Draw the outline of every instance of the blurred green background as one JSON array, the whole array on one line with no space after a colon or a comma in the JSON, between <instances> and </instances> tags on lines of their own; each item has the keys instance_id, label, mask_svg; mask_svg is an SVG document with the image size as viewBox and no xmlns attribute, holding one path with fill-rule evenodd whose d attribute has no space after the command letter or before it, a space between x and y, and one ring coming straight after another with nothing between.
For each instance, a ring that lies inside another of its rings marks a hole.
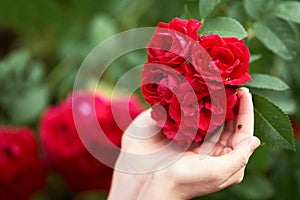
<instances>
[{"instance_id":1,"label":"blurred green background","mask_svg":"<svg viewBox=\"0 0 300 200\"><path fill-rule=\"evenodd\" d=\"M97 44L110 36L125 30L138 27L154 27L161 21L167 22L175 17L200 19L198 0L110 0L104 1L84 0L0 0L0 124L27 125L37 130L40 115L48 106L62 100L71 92L77 71L81 63L88 54ZM287 82L292 90L282 93L268 94L271 100L291 116L295 127L300 126L300 114L298 105L300 105L300 41L300 31L299 20L295 19L299 16L300 8L290 8L291 12L278 14L278 5L286 0L223 0L209 17L222 16L230 16L242 23L249 35L246 41L252 55L250 71L264 73L279 77ZM300 157L297 152L270 149L265 147L261 147L254 154L247 168L244 181L240 184L210 195L198 199L285 199L289 200L300 199ZM146 51L144 50L123 56L117 60L109 70L105 73L104 80L108 86L112 86L119 77L129 69L146 61ZM281 42L279 46L274 46L273 41L263 36L257 37L257 32L253 31L254 22L263 22ZM91 195L82 197L78 194L78 199L94 199L100 196ZM296 139L296 144L298 151L300 148L300 140ZM299 128L295 132L295 136L299 138ZM49 199L45 196L41 195L40 199Z\"/></svg>"}]
</instances>

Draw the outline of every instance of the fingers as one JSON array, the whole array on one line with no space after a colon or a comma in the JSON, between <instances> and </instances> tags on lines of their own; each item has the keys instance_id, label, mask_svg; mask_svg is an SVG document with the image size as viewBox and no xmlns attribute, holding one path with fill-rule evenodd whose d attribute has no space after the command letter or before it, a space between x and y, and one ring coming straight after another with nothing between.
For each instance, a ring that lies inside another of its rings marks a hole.
<instances>
[{"instance_id":1,"label":"fingers","mask_svg":"<svg viewBox=\"0 0 300 200\"><path fill-rule=\"evenodd\" d=\"M244 167L235 173L230 177L223 182L220 186L220 188L223 188L221 189L228 187L232 185L241 183L244 177L245 171L245 167Z\"/></svg>"},{"instance_id":2,"label":"fingers","mask_svg":"<svg viewBox=\"0 0 300 200\"><path fill-rule=\"evenodd\" d=\"M237 113L234 125L235 129L234 133L231 137L228 144L232 147L233 147L240 142L246 138L253 136L254 126L254 115L253 108L252 97L247 88L241 88L237 93L239 101L238 113Z\"/></svg>"},{"instance_id":3,"label":"fingers","mask_svg":"<svg viewBox=\"0 0 300 200\"><path fill-rule=\"evenodd\" d=\"M229 146L228 145L229 138L233 136L232 135L234 132L234 123L231 119L231 121L227 121L225 125L224 130L220 138L219 143L225 147Z\"/></svg>"},{"instance_id":4,"label":"fingers","mask_svg":"<svg viewBox=\"0 0 300 200\"><path fill-rule=\"evenodd\" d=\"M122 150L128 153L137 154L143 154L152 152L160 149L167 145L168 141L161 132L161 129L157 126L155 121L151 117L151 109L148 109L137 116L125 131L122 138Z\"/></svg>"},{"instance_id":5,"label":"fingers","mask_svg":"<svg viewBox=\"0 0 300 200\"><path fill-rule=\"evenodd\" d=\"M230 121L226 122L225 128L224 131L221 136L219 143L226 147L228 145L231 147L238 143L242 140L248 137L253 135L254 117L252 99L252 97L247 88L241 88L237 93L238 98L239 102L239 106L235 121Z\"/></svg>"},{"instance_id":6,"label":"fingers","mask_svg":"<svg viewBox=\"0 0 300 200\"><path fill-rule=\"evenodd\" d=\"M249 136L253 135L254 119L253 105L252 100L252 96L248 89L246 88L241 88L237 93L239 101L239 106L236 121L236 131L242 130L243 131L250 134L249 135Z\"/></svg>"},{"instance_id":7,"label":"fingers","mask_svg":"<svg viewBox=\"0 0 300 200\"><path fill-rule=\"evenodd\" d=\"M248 162L249 158L255 149L259 146L260 142L256 137L252 136L247 138L235 146L236 147L227 153L221 156L213 157L215 156L208 156L203 159L196 159L198 155L190 155L186 157L175 163L172 167L172 177L175 177L175 181L172 181L176 184L179 185L181 190L185 190L184 187L189 192L183 192L186 194L191 194L191 197L199 196L220 190L233 184L237 184L243 179L245 166Z\"/></svg>"},{"instance_id":8,"label":"fingers","mask_svg":"<svg viewBox=\"0 0 300 200\"><path fill-rule=\"evenodd\" d=\"M140 139L145 139L161 134L157 134L160 130L156 123L151 117L151 109L148 109L137 116L125 131L125 135L133 138Z\"/></svg>"},{"instance_id":9,"label":"fingers","mask_svg":"<svg viewBox=\"0 0 300 200\"><path fill-rule=\"evenodd\" d=\"M235 146L233 150L226 154L220 157L218 157L222 163L222 166L224 166L223 171L224 175L227 175L227 177L224 177L227 182L225 180L226 186L239 182L239 180L232 179L233 175L237 172L244 168L248 162L249 159L255 149L260 145L260 141L257 137L253 136L251 136L243 140Z\"/></svg>"}]
</instances>

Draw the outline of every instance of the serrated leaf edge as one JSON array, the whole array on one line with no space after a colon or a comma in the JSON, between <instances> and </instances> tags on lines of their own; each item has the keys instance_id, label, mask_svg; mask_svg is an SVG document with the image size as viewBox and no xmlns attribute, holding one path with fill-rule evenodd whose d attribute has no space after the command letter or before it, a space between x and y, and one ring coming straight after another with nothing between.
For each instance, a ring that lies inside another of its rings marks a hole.
<instances>
[{"instance_id":1,"label":"serrated leaf edge","mask_svg":"<svg viewBox=\"0 0 300 200\"><path fill-rule=\"evenodd\" d=\"M246 87L260 89L266 90L270 90L278 92L288 90L289 88L284 89L280 89L270 88L265 87L261 86L263 87L257 86L253 86L246 84L247 85L243 85Z\"/></svg>"},{"instance_id":2,"label":"serrated leaf edge","mask_svg":"<svg viewBox=\"0 0 300 200\"><path fill-rule=\"evenodd\" d=\"M247 84L252 83L250 82L246 83L244 86L251 88L263 89L267 90L278 91L284 91L290 89L290 87L282 80L275 76L272 76L260 73L252 73L249 75L261 75L268 76L270 77L279 79L281 81L285 84L286 88L276 89L278 88L272 88L260 86L255 86L249 85Z\"/></svg>"},{"instance_id":3,"label":"serrated leaf edge","mask_svg":"<svg viewBox=\"0 0 300 200\"><path fill-rule=\"evenodd\" d=\"M281 138L283 138L286 143L290 145L292 148L283 147L279 147L267 144L268 143L264 143L265 145L270 146L273 148L282 149L292 150L296 151L295 142L293 141L291 145L283 136L279 134ZM257 96L264 99L266 101L271 104L275 107L281 112L283 113L286 118L290 121L289 117L287 116L285 112L282 111L279 107L260 95L254 94ZM279 132L271 126L271 125L265 118L261 113L262 112L258 112L258 111L255 107L254 105L254 109L259 116L262 117L273 130L276 130L277 134ZM293 132L293 129L292 130Z\"/></svg>"}]
</instances>

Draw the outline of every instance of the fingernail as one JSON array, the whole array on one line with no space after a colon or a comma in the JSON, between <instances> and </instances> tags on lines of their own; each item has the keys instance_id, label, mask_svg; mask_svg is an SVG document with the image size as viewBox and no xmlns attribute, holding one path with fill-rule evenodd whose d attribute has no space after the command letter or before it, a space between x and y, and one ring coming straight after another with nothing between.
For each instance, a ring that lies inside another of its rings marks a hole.
<instances>
[{"instance_id":1,"label":"fingernail","mask_svg":"<svg viewBox=\"0 0 300 200\"><path fill-rule=\"evenodd\" d=\"M242 87L238 89L245 92L247 92L249 93L249 89L245 87Z\"/></svg>"},{"instance_id":2,"label":"fingernail","mask_svg":"<svg viewBox=\"0 0 300 200\"><path fill-rule=\"evenodd\" d=\"M250 147L252 152L260 145L260 140L256 137L252 137L252 138L249 142Z\"/></svg>"}]
</instances>

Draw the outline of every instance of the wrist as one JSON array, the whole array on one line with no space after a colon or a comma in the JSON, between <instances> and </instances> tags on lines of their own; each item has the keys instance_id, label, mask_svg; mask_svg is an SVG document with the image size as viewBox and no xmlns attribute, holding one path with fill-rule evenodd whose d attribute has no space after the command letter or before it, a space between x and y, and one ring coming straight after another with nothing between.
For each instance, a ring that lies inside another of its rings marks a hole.
<instances>
[{"instance_id":1,"label":"wrist","mask_svg":"<svg viewBox=\"0 0 300 200\"><path fill-rule=\"evenodd\" d=\"M144 184L146 179L146 175L142 174L135 174L117 171L114 171L113 178L108 198L108 200L123 199L136 199L140 191Z\"/></svg>"},{"instance_id":2,"label":"wrist","mask_svg":"<svg viewBox=\"0 0 300 200\"><path fill-rule=\"evenodd\" d=\"M178 189L171 177L167 180L166 179L167 176L161 176L160 172L155 172L157 173L151 174L148 178L147 180L141 189L140 193L139 194L138 199L148 200L152 199L181 200L186 199L182 197Z\"/></svg>"}]
</instances>

